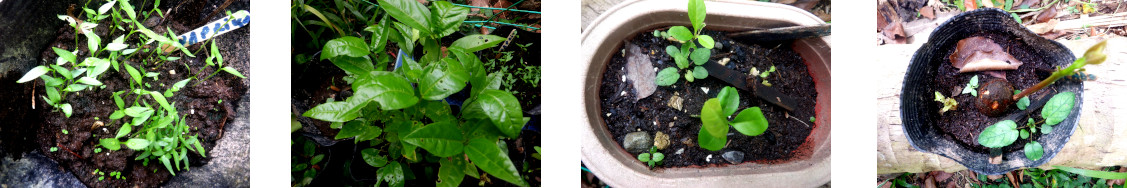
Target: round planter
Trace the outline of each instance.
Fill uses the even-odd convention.
[[[938,123],[932,120],[939,118],[939,108],[943,107],[934,101],[935,83],[934,78],[941,66],[950,64],[946,58],[959,40],[986,33],[1002,35],[1016,40],[1022,48],[1032,50],[1037,58],[1054,66],[1066,66],[1076,59],[1071,52],[1061,44],[1036,35],[1016,22],[1008,13],[998,9],[982,9],[963,13],[950,19],[938,27],[927,41],[914,55],[908,68],[901,96],[901,113],[904,129],[910,144],[919,151],[937,154],[951,159],[979,173],[991,175],[1000,174],[1024,167],[1036,167],[1049,161],[1066,143],[1076,127],[1083,100],[1083,83],[1078,81],[1061,80],[1038,92],[1050,91],[1048,98],[1052,94],[1068,91],[1076,93],[1076,104],[1068,118],[1052,128],[1055,130],[1034,140],[1044,145],[1044,156],[1039,160],[1034,161],[1026,158],[1023,151],[1019,150],[1002,153],[1003,157],[1001,164],[990,164],[989,159],[992,155],[988,152],[972,150],[967,143],[955,140],[938,128]],[[987,118],[985,124],[992,124],[1006,117]],[[963,104],[959,108],[975,108],[974,104]],[[1039,116],[1041,110],[1035,110],[1029,116]]]
[[[605,12],[590,25],[582,36],[582,52],[586,61],[584,75],[583,102],[585,106],[583,116],[588,123],[580,128],[583,163],[603,181],[612,186],[715,187],[813,187],[825,184],[830,178],[830,48],[824,38],[803,39],[794,41],[794,48],[810,67],[809,71],[815,82],[818,95],[815,108],[817,113],[814,128],[806,140],[798,149],[811,151],[803,155],[798,155],[788,162],[770,165],[749,163],[709,168],[670,168],[654,171],[627,152],[611,136],[600,113],[599,90],[603,74],[612,55],[617,54],[617,49],[623,46],[623,40],[639,33],[649,32],[656,28],[673,25],[689,25],[686,8],[683,4],[652,0],[640,0],[621,3]],[[705,21],[709,30],[736,31],[794,26],[824,24],[820,19],[802,10],[786,5],[756,2],[722,1],[706,1],[708,15]]]

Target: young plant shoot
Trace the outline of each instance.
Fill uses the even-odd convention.
[[[728,118],[736,113],[739,103],[739,96],[735,88],[729,86],[721,89],[717,97],[709,99],[704,103],[701,112],[702,127],[698,134],[698,142],[701,147],[713,151],[718,151],[722,149],[727,142],[727,135],[729,131],[729,125],[742,134],[749,136],[757,136],[763,133],[768,127],[768,123],[759,107],[753,107],[742,110],[732,121],[728,121]]]
[[[988,127],[981,132],[978,139],[980,145],[990,148],[999,148],[1011,145],[1018,139],[1030,139],[1030,142],[1025,145],[1023,150],[1027,158],[1031,160],[1038,160],[1042,158],[1044,151],[1043,146],[1038,142],[1032,139],[1034,133],[1047,134],[1052,132],[1052,127],[1060,123],[1069,116],[1075,104],[1075,94],[1071,92],[1063,92],[1052,96],[1041,110],[1041,121],[1035,123],[1033,118],[1028,118],[1024,126],[1019,127],[1014,120],[1002,120]],[[1040,123],[1040,127],[1036,126]]]
[[[691,31],[685,26],[673,26],[665,33],[659,35],[669,35],[668,39],[681,43],[680,47],[670,45],[666,47],[666,53],[673,57],[676,67],[668,67],[658,72],[655,83],[660,86],[668,86],[673,84],[682,76],[677,70],[685,70],[684,76],[687,81],[691,82],[696,79],[705,79],[708,75],[707,70],[700,66],[707,62],[711,56],[711,50],[714,46],[715,42],[712,37],[701,33],[702,29],[707,25],[704,22],[706,15],[704,0],[690,0],[688,4],[688,16],[693,28]],[[692,70],[687,69],[690,65],[690,60],[695,66]],[[701,46],[697,46],[698,42]]]

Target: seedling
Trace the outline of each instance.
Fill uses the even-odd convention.
[[[663,159],[664,159],[664,154],[657,152],[657,148],[655,147],[651,147],[650,151],[647,153],[642,153],[638,155],[638,159],[643,162],[647,163],[650,168],[655,167],[655,165],[659,165],[661,164]]]
[[[707,70],[700,66],[707,62],[711,55],[711,50],[714,46],[715,42],[711,36],[700,33],[705,26],[704,20],[706,16],[705,5],[702,0],[690,0],[688,4],[688,16],[694,30],[690,31],[686,26],[673,26],[666,32],[654,32],[658,35],[667,35],[675,41],[682,43],[680,48],[670,45],[666,47],[666,53],[673,57],[677,68],[671,67],[666,68],[658,73],[655,83],[660,86],[669,86],[676,82],[680,77],[678,70],[685,70],[684,76],[687,81],[691,82],[695,79],[705,79],[708,75]],[[696,67],[688,71],[690,59]],[[697,42],[701,45],[699,48]]]
[[[536,153],[533,153],[532,156],[537,159],[541,159],[541,147],[539,146],[534,146],[534,148],[536,151]]]
[[[713,151],[717,151],[723,148],[727,142],[727,135],[729,131],[729,125],[742,134],[749,136],[756,136],[762,134],[768,127],[768,123],[759,107],[753,107],[742,110],[732,121],[728,121],[728,117],[736,113],[739,103],[739,96],[735,88],[728,86],[722,88],[717,97],[709,99],[705,102],[702,108],[700,117],[702,121],[702,127],[698,134],[698,142],[701,147]]]
[[[978,141],[980,145],[990,148],[999,148],[1011,145],[1020,137],[1022,139],[1030,139],[1032,135],[1037,133],[1046,134],[1052,132],[1052,126],[1059,124],[1070,114],[1075,103],[1075,94],[1071,92],[1063,92],[1052,96],[1042,109],[1041,114],[1042,121],[1034,122],[1034,118],[1029,118],[1024,126],[1018,127],[1014,120],[1003,120],[988,127],[979,135]],[[1044,150],[1042,145],[1038,142],[1032,140],[1024,146],[1025,156],[1031,160],[1038,160],[1042,158]],[[1036,127],[1039,123],[1041,128]]]
[[[1053,83],[1062,78],[1070,76],[1084,70],[1083,66],[1090,64],[1094,65],[1103,63],[1106,60],[1107,56],[1104,51],[1108,42],[1104,40],[1089,48],[1081,58],[1077,59],[1067,67],[1053,72],[1049,77],[1037,84],[1013,96],[1013,100],[1018,100],[1023,97],[1027,96]]]
[[[958,105],[958,103],[954,98],[950,98],[946,97],[939,92],[937,90],[935,93],[935,101],[940,102],[945,106],[939,111],[940,115],[948,111],[956,109]]]
[[[974,75],[970,80],[966,86],[962,91],[961,94],[970,94],[973,96],[977,97],[978,93],[976,89],[980,86],[979,85],[978,75]]]

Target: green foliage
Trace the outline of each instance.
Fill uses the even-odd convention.
[[[684,26],[673,26],[666,32],[654,31],[655,36],[662,35],[660,36],[668,35],[677,42],[682,43],[680,48],[670,45],[666,47],[666,52],[673,58],[678,69],[670,69],[671,67],[662,70],[655,81],[658,86],[668,86],[675,82],[680,75],[677,71],[681,69],[685,69],[689,67],[689,61],[691,60],[693,64],[697,66],[690,70],[685,70],[684,76],[687,81],[691,82],[697,79],[703,79],[707,77],[708,71],[699,66],[706,63],[711,56],[711,50],[715,44],[714,40],[711,36],[700,34],[705,25],[703,22],[706,16],[705,6],[702,0],[690,0],[688,6],[688,15],[693,28],[692,30]],[[696,45],[698,42],[701,46]]]
[[[945,106],[938,112],[941,114],[954,109],[957,108],[958,102],[953,98],[948,98],[942,95],[940,92],[936,91],[935,94],[935,101],[940,102]]]
[[[1018,109],[1022,110],[1026,110],[1027,108],[1030,104],[1030,100],[1027,95],[1018,100],[1015,104]],[[1017,95],[1022,90],[1015,90],[1013,95]]]
[[[976,75],[972,77],[968,83],[964,88],[961,93],[964,94],[970,94],[977,97],[977,90],[976,90],[979,86],[979,84],[978,75]]]
[[[988,127],[981,132],[978,139],[979,144],[991,148],[999,148],[1011,145],[1019,138],[1024,139],[1031,139],[1033,135],[1038,133],[1037,122],[1032,118],[1028,118],[1024,127],[1018,127],[1016,122],[1012,120],[1003,120]],[[1052,130],[1052,126],[1058,124],[1068,117],[1075,102],[1075,94],[1071,92],[1063,92],[1055,95],[1051,98],[1042,109],[1042,119],[1044,120],[1040,127],[1040,134],[1049,134]],[[1028,159],[1033,160],[1039,160],[1043,157],[1044,149],[1042,145],[1034,140],[1030,140],[1030,142],[1024,145],[1023,151]],[[1027,102],[1028,98],[1023,98]]]
[[[638,159],[643,162],[648,164],[651,168],[655,166],[656,165],[660,165],[662,162],[664,158],[664,154],[657,152],[657,148],[655,147],[651,147],[650,151],[647,153],[643,153],[639,154]]]
[[[658,72],[658,73],[655,80],[656,84],[660,86],[667,86],[671,85],[677,81],[680,77],[677,72],[677,69],[672,67],[668,67]]]
[[[311,140],[299,138],[298,142],[300,143],[301,149],[300,156],[291,156],[291,172],[296,175],[290,179],[294,183],[293,186],[305,186],[312,182],[313,179],[318,175],[321,163],[326,158],[325,154],[316,154],[316,144]],[[370,152],[366,150],[361,152],[363,153]],[[365,161],[368,161],[367,156],[365,156]]]
[[[428,7],[414,0],[378,0],[374,16],[363,10],[334,12],[336,10],[310,7],[303,10],[318,10],[326,26],[353,24],[349,22],[337,21],[335,17],[358,17],[371,16],[363,30],[371,32],[372,36],[356,36],[349,31],[339,32],[341,36],[331,37],[322,45],[320,59],[327,60],[346,72],[353,94],[343,101],[329,101],[304,112],[302,116],[333,123],[334,127],[340,129],[334,139],[350,139],[359,144],[360,154],[365,164],[376,168],[377,186],[402,186],[416,175],[409,167],[417,163],[438,163],[438,173],[428,170],[427,176],[436,176],[438,186],[456,186],[467,176],[484,179],[477,173],[479,169],[499,179],[520,186],[528,186],[505,147],[508,139],[518,137],[528,118],[524,117],[520,101],[512,93],[502,90],[502,85],[509,85],[518,79],[532,83],[539,83],[539,68],[530,66],[522,67],[504,67],[505,71],[487,72],[486,65],[474,52],[489,49],[508,39],[492,35],[469,35],[456,40],[448,46],[441,46],[440,42],[462,24],[470,10],[442,1],[433,1]],[[393,71],[383,70],[390,56],[383,51],[384,46],[395,46],[409,53],[420,47],[422,54],[418,60],[405,58],[402,66]],[[469,98],[465,100],[460,109],[453,109],[444,99],[464,90],[469,90]],[[307,21],[298,26],[310,29],[307,25],[321,25],[321,23]],[[305,179],[293,178],[290,182],[299,186]],[[514,58],[510,52],[505,54],[501,63]],[[342,30],[349,30],[353,27],[338,27]],[[495,66],[491,58],[488,66]],[[338,2],[342,6],[350,3]],[[311,31],[311,35],[321,35]]]
[[[1068,117],[1069,113],[1070,114],[1075,103],[1075,94],[1072,92],[1063,92],[1055,95],[1048,101],[1042,109],[1041,114],[1045,121],[1045,124],[1050,126],[1058,124]]]
[[[979,144],[991,148],[998,148],[1010,145],[1019,138],[1019,133],[1015,122],[1011,120],[1004,120],[999,122],[984,129],[982,133],[980,133],[978,140]]]
[[[713,151],[717,151],[723,148],[725,144],[730,125],[742,134],[750,136],[757,136],[763,133],[768,127],[768,123],[759,107],[755,107],[747,108],[741,111],[732,121],[728,121],[728,117],[732,115],[738,109],[739,97],[735,89],[729,86],[722,89],[716,98],[708,99],[703,105],[700,116],[702,123],[702,127],[698,135],[698,142],[701,147]]]

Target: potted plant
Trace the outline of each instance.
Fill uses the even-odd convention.
[[[829,46],[819,37],[780,43],[778,47],[735,42],[721,32],[823,24],[820,19],[793,7],[769,3],[717,1],[690,1],[688,6],[660,1],[630,1],[619,5],[600,16],[583,34],[583,54],[588,63],[583,92],[587,124],[581,130],[583,163],[604,181],[613,186],[631,185],[696,186],[817,186],[829,181]],[[758,97],[756,92],[725,87],[735,85],[721,81],[714,68],[721,63],[720,67],[738,70],[731,76],[753,79],[757,87],[771,87],[800,101],[793,111]],[[781,149],[747,149],[737,145],[798,137]],[[624,141],[634,143],[636,135],[645,135],[642,143],[669,138],[667,143],[658,144],[653,152],[648,145],[639,151],[623,146]],[[749,60],[734,53],[754,54],[757,49],[769,49],[773,52],[794,54],[789,57],[756,56],[758,60]],[[740,157],[722,157],[734,151],[743,152],[783,153],[776,158],[750,154]],[[652,93],[635,89],[638,83],[651,84],[657,87]],[[761,120],[763,115],[770,126],[747,126],[750,119]],[[632,71],[653,75],[654,81],[630,75]],[[808,90],[799,95],[802,79],[806,79]],[[787,132],[784,128],[793,128],[801,131]],[[725,139],[704,139],[727,136]],[[650,169],[651,160],[657,168]],[[650,65],[638,68],[631,65]]]
[[[979,173],[986,174],[1000,174],[1023,167],[1036,167],[1049,161],[1065,145],[1075,128],[1082,105],[1083,80],[1059,79],[1074,74],[1085,64],[1097,64],[1103,60],[1099,58],[1075,58],[1069,50],[1059,43],[1040,37],[1021,26],[1007,13],[998,9],[980,9],[960,14],[939,26],[924,45],[914,55],[905,77],[900,109],[906,134],[911,145],[918,150],[947,157]],[[988,64],[1003,66],[985,71],[964,69]],[[971,53],[989,58],[968,58]],[[1102,47],[1095,51],[1102,53]]]

